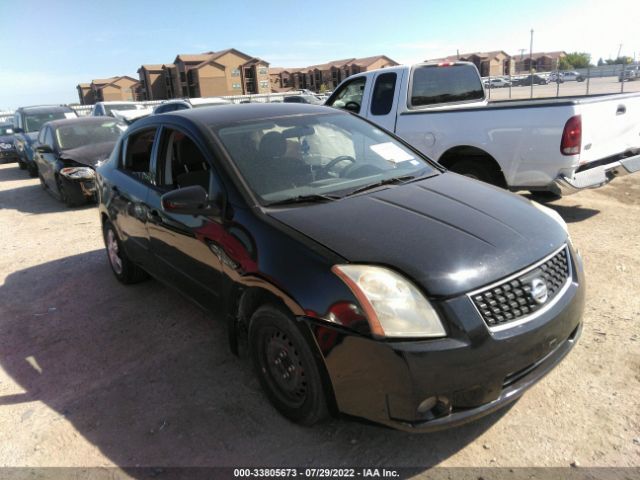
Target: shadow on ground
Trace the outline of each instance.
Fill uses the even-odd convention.
[[[600,213],[600,210],[590,208],[582,207],[582,205],[559,205],[560,198],[556,197],[551,197],[547,198],[525,194],[524,196],[527,198],[538,202],[545,206],[557,211],[567,223],[572,223],[584,221]],[[567,203],[566,199],[563,203]]]
[[[430,434],[412,435],[341,417],[308,429],[285,421],[266,401],[247,360],[239,360],[229,352],[223,322],[208,317],[184,298],[152,280],[126,288],[114,279],[101,249],[11,273],[0,288],[0,366],[25,390],[24,394],[0,397],[0,405],[40,400],[70,421],[78,432],[118,466],[259,466],[384,465],[424,467],[437,464],[473,441],[504,414],[504,410],[477,422],[451,430]],[[38,431],[37,416],[29,405],[20,427]]]
[[[0,184],[7,185],[5,182],[24,180],[31,180],[33,184],[0,190],[0,209],[13,209],[22,212],[31,214],[52,213],[69,210],[71,209],[41,187],[38,179],[30,179],[26,170],[20,170],[16,163],[12,169],[8,165],[0,169]],[[79,207],[73,207],[73,209],[94,208],[95,204],[89,203]]]

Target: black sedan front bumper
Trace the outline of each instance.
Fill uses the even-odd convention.
[[[580,259],[572,252],[573,271],[569,286],[552,308],[528,322],[501,331],[490,331],[467,296],[462,296],[440,302],[441,316],[449,321],[449,337],[441,339],[414,341],[379,341],[324,326],[314,328],[339,411],[412,432],[432,431],[455,426],[477,419],[513,402],[557,365],[575,345],[582,328],[581,319],[584,307],[584,276]]]
[[[18,155],[16,150],[15,149],[11,149],[3,150],[5,149],[0,149],[0,163],[7,163],[14,162],[18,161]]]

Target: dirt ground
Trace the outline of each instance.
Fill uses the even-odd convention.
[[[40,188],[37,180],[31,179],[13,163],[0,167],[0,466],[18,466],[332,466],[528,466],[640,466],[640,175],[622,178],[599,190],[589,191],[548,203],[567,220],[573,240],[585,259],[588,287],[583,336],[571,354],[513,407],[466,426],[434,434],[410,435],[344,417],[308,429],[287,422],[268,404],[247,360],[239,360],[229,353],[223,322],[209,318],[177,293],[152,280],[129,288],[117,283],[108,267],[95,206],[68,210]]]

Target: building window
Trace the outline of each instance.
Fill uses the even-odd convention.
[[[186,76],[185,72],[180,72],[180,80],[183,84],[184,83],[186,82]]]
[[[231,75],[234,76],[240,76],[240,69],[236,68],[237,69],[232,70]]]
[[[269,86],[269,81],[260,81],[260,87],[263,88],[268,88]]]
[[[233,89],[239,89],[241,88],[241,84],[239,83],[233,83],[232,86]]]
[[[267,75],[268,73],[268,69],[265,67],[260,67],[258,71],[259,74],[262,75]]]

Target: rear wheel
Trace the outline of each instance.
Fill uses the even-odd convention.
[[[25,170],[27,167],[25,163],[20,158],[18,161],[18,165],[21,170]]]
[[[325,419],[328,415],[327,403],[319,369],[308,342],[287,314],[280,309],[273,306],[268,305],[259,308],[252,316],[249,331],[249,340],[253,364],[262,386],[271,402],[280,413],[294,422],[306,425],[311,425]]]
[[[26,166],[28,172],[30,177],[34,178],[38,176],[38,170],[37,166],[33,163],[28,163]]]
[[[103,234],[109,263],[114,274],[121,283],[128,284],[137,283],[147,278],[148,274],[141,268],[131,261],[127,256],[112,224],[107,220],[103,226]]]
[[[486,163],[481,160],[485,157],[479,157],[475,159],[472,157],[458,160],[452,163],[449,167],[450,170],[456,173],[500,187],[504,187],[500,172],[495,170],[494,168],[490,168]]]

